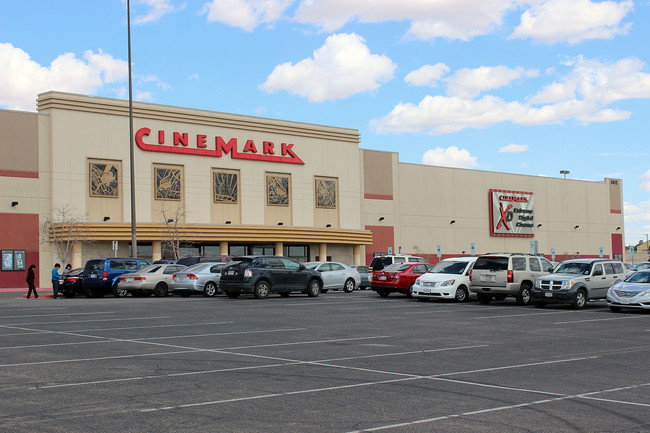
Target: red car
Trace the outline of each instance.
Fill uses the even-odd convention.
[[[410,290],[416,279],[430,269],[433,265],[420,263],[396,263],[386,267],[382,270],[373,272],[371,283],[371,289],[375,291],[382,297],[387,297],[390,293],[395,292],[405,294],[410,297]]]

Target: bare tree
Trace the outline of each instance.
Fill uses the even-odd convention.
[[[73,249],[75,244],[83,244],[92,242],[90,238],[86,223],[80,216],[78,209],[74,205],[66,204],[58,207],[54,210],[52,218],[48,218],[41,224],[41,239],[42,243],[51,244],[53,248],[56,258],[62,263],[70,263]]]
[[[163,207],[161,210],[163,221],[166,225],[167,233],[166,239],[161,242],[162,251],[171,251],[174,259],[180,259],[180,253],[181,241],[179,233],[179,222],[184,221],[185,213],[184,207],[180,207],[170,210]]]

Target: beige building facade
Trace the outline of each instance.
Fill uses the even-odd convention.
[[[614,179],[592,182],[400,163],[398,153],[361,149],[357,130],[135,102],[133,129],[138,256],[152,259],[171,258],[170,242],[179,240],[182,255],[209,255],[272,254],[290,256],[302,261],[332,259],[351,264],[367,264],[375,253],[401,252],[421,255],[433,262],[445,257],[498,251],[535,252],[557,260],[578,255],[612,257],[623,253],[622,180]],[[24,286],[24,275],[14,258],[37,264],[42,285],[48,286],[50,269],[55,261],[69,261],[76,268],[92,257],[131,255],[131,192],[128,101],[55,92],[39,94],[37,114],[0,110],[0,212],[3,258],[12,255],[12,270],[2,268],[0,287]],[[68,232],[68,255],[62,259],[59,246]]]

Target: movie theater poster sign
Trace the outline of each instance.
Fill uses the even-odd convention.
[[[532,192],[490,189],[489,191],[490,211],[490,232],[491,236],[533,237],[535,225],[534,222],[534,197]]]

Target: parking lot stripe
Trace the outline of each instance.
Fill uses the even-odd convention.
[[[609,399],[599,398],[591,396],[583,396],[579,398],[600,401],[614,403],[628,405],[640,406],[645,407],[650,407],[650,404],[646,404],[642,403],[625,401]]]
[[[563,314],[571,313],[575,314],[575,311],[571,310],[562,310],[564,311],[559,311],[531,313],[518,314],[506,315],[488,316],[474,317],[475,320],[483,319],[506,318],[515,317],[538,316],[542,315]]]
[[[23,318],[32,317],[41,317],[64,316],[74,316],[87,315],[110,314],[115,314],[115,311],[102,311],[104,312],[99,312],[77,313],[68,313],[46,314],[39,314],[23,315],[9,316],[5,316],[1,319]]]
[[[33,322],[10,324],[0,324],[0,327],[8,327],[25,326],[32,325],[59,324],[82,323],[98,322],[121,321],[126,320],[122,317],[123,318],[99,319],[84,320],[66,321],[42,322]],[[155,316],[151,317],[140,317],[128,318],[129,321],[140,320],[165,319],[171,319],[171,316]],[[92,314],[98,314],[97,312]]]
[[[553,324],[557,325],[558,324],[567,324],[582,323],[591,322],[604,321],[621,320],[634,319],[643,318],[647,318],[647,316],[643,315],[644,316],[641,315],[637,316],[627,316],[607,318],[597,319],[589,319],[573,321],[554,322]]]

